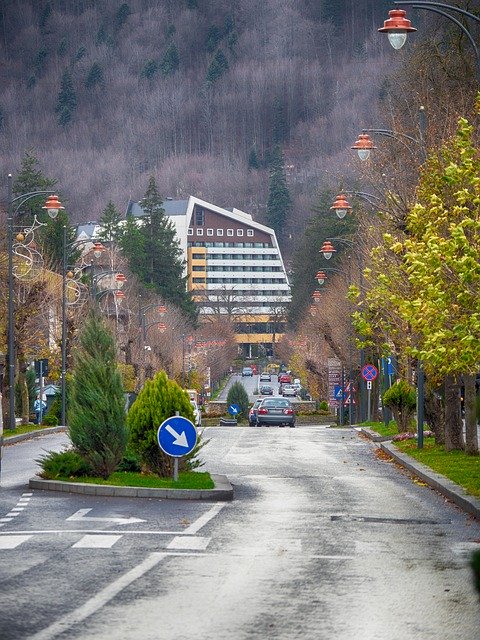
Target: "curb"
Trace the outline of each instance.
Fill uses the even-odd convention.
[[[363,434],[373,441],[374,442],[385,442],[390,441],[392,440],[392,436],[382,436],[377,433],[371,429],[367,427],[364,427],[360,428],[359,432]]]
[[[233,501],[233,488],[226,476],[217,474],[210,474],[215,485],[214,489],[193,490],[189,489],[169,489],[138,487],[124,487],[108,485],[86,484],[49,480],[34,477],[29,480],[29,488],[87,495],[118,497],[149,498],[216,501]]]
[[[3,445],[6,446],[17,443],[22,441],[36,438],[45,435],[67,431],[65,426],[58,426],[56,427],[49,427],[26,433],[13,436],[5,436],[5,430],[4,432]]]
[[[400,464],[417,477],[449,499],[465,511],[480,520],[480,500],[469,494],[461,487],[444,476],[435,472],[425,465],[400,452],[392,443],[380,443],[379,447],[390,455]]]

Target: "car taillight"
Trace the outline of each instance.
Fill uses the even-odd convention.
[[[284,409],[283,413],[286,415],[292,415],[294,413],[293,410],[294,409],[288,408],[286,409]]]
[[[268,409],[264,408],[259,408],[257,411],[258,414],[262,414],[263,415],[268,414]]]

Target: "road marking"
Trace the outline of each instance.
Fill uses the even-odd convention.
[[[11,511],[5,515],[10,518],[12,517],[15,517],[21,514],[17,513],[19,512],[15,512]]]
[[[211,520],[225,507],[227,503],[219,503],[214,506],[206,513],[199,518],[187,528],[183,532],[184,535],[192,535],[196,533]]]
[[[69,521],[80,521],[111,522],[117,524],[132,524],[136,523],[145,522],[145,520],[133,517],[129,518],[117,517],[97,517],[87,516],[88,513],[93,510],[90,508],[85,509],[81,509],[65,520]]]
[[[53,529],[51,530],[27,530],[17,531],[18,534],[29,534],[31,535],[36,534],[40,535],[61,534],[70,534],[74,533],[87,534],[105,534],[105,529]],[[149,535],[158,535],[179,536],[184,535],[185,531],[166,531],[144,530],[122,530],[117,532],[122,534]],[[0,536],[11,535],[8,533],[0,532]],[[109,530],[109,533],[118,533],[114,530]]]
[[[71,548],[111,548],[123,535],[85,535],[77,542]]]
[[[2,536],[0,539],[0,549],[14,549],[27,540],[33,536],[30,535],[10,535],[6,536]]]
[[[211,539],[212,538],[206,537],[183,537],[177,536],[167,545],[167,549],[186,550],[204,551],[207,547]]]
[[[26,508],[24,507],[15,507],[10,511],[15,512],[19,512],[24,510]]]
[[[110,584],[81,606],[62,617],[48,627],[29,637],[28,640],[50,640],[58,635],[67,631],[75,625],[81,622],[98,611],[128,586],[156,566],[168,554],[155,552],[147,557],[144,561]]]

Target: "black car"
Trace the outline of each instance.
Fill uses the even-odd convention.
[[[256,422],[257,426],[267,425],[274,425],[295,427],[295,412],[291,402],[285,398],[265,398],[262,401],[257,410]]]
[[[273,395],[273,388],[269,385],[261,385],[259,389],[259,393],[262,395]]]

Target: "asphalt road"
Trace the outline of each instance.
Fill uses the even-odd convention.
[[[36,640],[186,640],[261,639],[352,640],[479,640],[480,605],[468,567],[469,553],[480,545],[480,525],[426,486],[416,483],[397,466],[380,458],[374,445],[348,429],[303,428],[207,428],[204,433],[209,441],[202,451],[208,471],[228,474],[237,495],[232,503],[195,503],[184,501],[104,498],[28,490],[27,480],[42,449],[60,448],[65,436],[51,436],[9,447],[5,451],[0,498],[0,583],[1,587],[0,634],[2,640],[32,638]]]
[[[233,374],[229,379],[225,387],[219,395],[217,400],[226,401],[228,393],[228,391],[234,382],[238,381],[242,383],[249,397],[249,401],[252,402],[259,397],[264,397],[254,393],[259,389],[260,383],[259,378],[259,374],[252,376],[241,376],[241,374]],[[275,396],[278,396],[278,389],[279,385],[277,376],[272,374],[271,378],[271,382],[264,382],[261,384],[269,384],[273,388]],[[295,402],[298,398],[289,397],[290,400]]]

